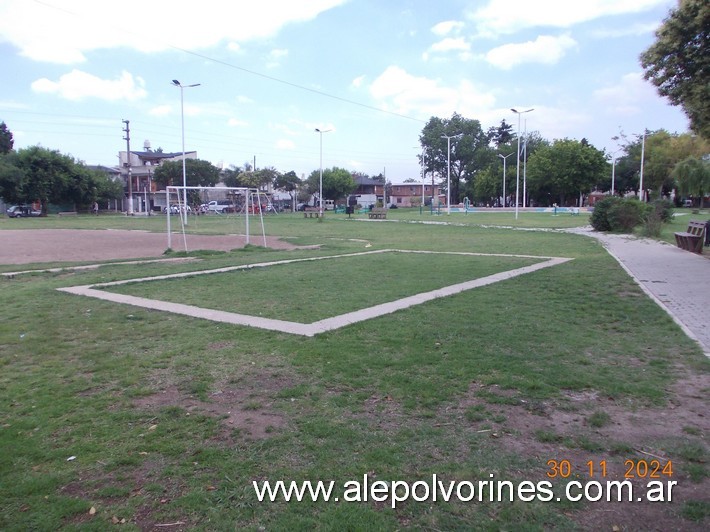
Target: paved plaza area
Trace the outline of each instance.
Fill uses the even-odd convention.
[[[690,337],[698,341],[706,355],[710,357],[710,256],[710,250],[705,247],[703,256],[686,251],[668,243],[626,235],[606,234],[592,231],[589,227],[570,231],[599,239],[608,251],[635,280],[647,294],[673,318]]]

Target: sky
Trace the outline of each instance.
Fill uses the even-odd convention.
[[[0,116],[14,136],[14,149],[37,145],[67,154],[90,165],[118,166],[118,152],[127,150],[123,120],[129,120],[131,151],[142,151],[146,140],[155,151],[182,152],[182,119],[186,149],[222,168],[250,163],[305,177],[321,167],[337,166],[373,176],[383,173],[393,183],[419,178],[420,133],[430,117],[449,118],[455,113],[480,122],[484,130],[506,121],[516,130],[537,131],[544,139],[585,139],[611,154],[620,147],[611,137],[661,129],[679,133],[688,131],[688,122],[681,109],[670,105],[643,76],[638,56],[655,41],[654,33],[677,0],[436,0],[203,0],[199,2],[178,0],[0,0]],[[535,109],[519,117],[511,109]],[[173,85],[174,78],[186,87],[182,89]]]

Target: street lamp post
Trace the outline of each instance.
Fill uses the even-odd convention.
[[[441,138],[447,138],[447,215],[450,215],[451,212],[450,207],[451,200],[450,187],[450,139],[458,137],[462,134],[458,134],[452,136],[442,135]]]
[[[199,84],[182,85],[179,81],[174,79],[171,83],[180,88],[181,104],[181,114],[182,148],[182,163],[183,185],[183,197],[184,201],[183,206],[183,221],[184,225],[187,225],[187,197],[186,172],[185,149],[185,139],[184,116],[184,88],[188,88],[200,86]],[[168,210],[170,209],[169,198],[168,198]]]
[[[505,156],[501,155],[503,154],[498,154],[498,158],[499,156],[503,161],[504,168],[503,177],[503,207],[507,206],[506,205],[506,158],[514,154],[512,153]]]
[[[518,218],[519,188],[520,170],[520,115],[526,113],[533,111],[534,109],[530,109],[523,111],[518,111],[512,107],[510,110],[518,115],[517,154],[517,161],[516,184],[515,213],[516,221]]]
[[[322,220],[323,214],[323,158],[322,141],[323,133],[326,133],[332,131],[332,129],[324,130],[318,129],[320,128],[315,128],[315,132],[319,133],[320,141],[320,169],[319,192],[319,216]]]
[[[645,144],[646,130],[645,128],[642,136],[641,155],[640,174],[639,191],[639,200],[645,203],[645,192],[643,183],[644,173]]]
[[[425,156],[426,150],[424,146],[422,146],[421,165],[422,189],[421,200],[420,215],[423,211],[425,200],[425,181],[426,177],[425,172]]]

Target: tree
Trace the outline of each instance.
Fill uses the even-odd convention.
[[[447,136],[461,135],[450,139],[451,199],[452,203],[458,203],[461,198],[460,190],[462,181],[466,181],[469,187],[472,187],[477,173],[495,159],[495,153],[489,146],[490,139],[489,134],[483,131],[479,120],[467,119],[454,112],[450,120],[432,117],[423,129],[420,138],[420,143],[424,150],[424,156],[419,155],[420,162],[425,168],[425,172],[435,172],[441,177],[443,188],[446,188],[448,171],[447,162],[449,154],[447,139],[442,137]]]
[[[350,172],[342,168],[334,167],[329,169],[323,169],[323,199],[334,201],[345,197],[353,192],[358,187]],[[318,194],[320,190],[320,170],[314,170],[309,176],[306,181],[307,190],[311,194]]]
[[[196,186],[211,187],[218,183],[220,178],[219,169],[206,160],[192,159],[185,159],[185,173],[187,186]],[[167,186],[183,186],[183,168],[182,161],[165,161],[158,167],[153,175],[153,180],[160,186],[164,188]]]
[[[668,97],[673,105],[681,106],[690,120],[691,129],[705,138],[710,138],[710,4],[705,0],[680,0],[678,8],[671,11],[668,17],[656,32],[656,41],[641,56],[641,64],[645,71],[644,77],[656,86],[660,95]]]
[[[243,172],[242,168],[234,165],[229,166],[231,167],[222,172],[222,181],[226,186],[231,187],[237,187],[241,186],[238,181],[238,177]]]
[[[553,145],[541,147],[531,156],[527,166],[527,176],[529,196],[540,204],[549,204],[555,202],[565,206],[568,197],[576,197],[580,194],[590,192],[593,185],[606,174],[608,165],[603,152],[588,144],[569,139],[554,140]]]
[[[75,206],[86,206],[103,194],[113,195],[117,189],[105,181],[111,180],[106,176],[92,171],[83,164],[76,161],[71,157],[49,149],[34,146],[5,154],[0,163],[0,193],[5,201],[22,203],[41,202],[42,212],[46,216],[48,203],[71,203]]]
[[[710,190],[710,162],[693,157],[688,157],[676,165],[672,173],[673,178],[677,181],[679,189],[682,194],[691,195],[700,197],[700,207],[703,208],[704,195]]]
[[[503,119],[499,126],[489,128],[488,132],[488,136],[498,149],[503,145],[510,143],[515,137],[513,130],[513,126],[509,124]]]
[[[4,122],[0,122],[0,155],[8,153],[12,151],[14,144],[13,135],[9,130]]]

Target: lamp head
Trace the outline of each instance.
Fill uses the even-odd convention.
[[[172,82],[175,86],[180,86],[180,82],[177,80],[173,79]]]

